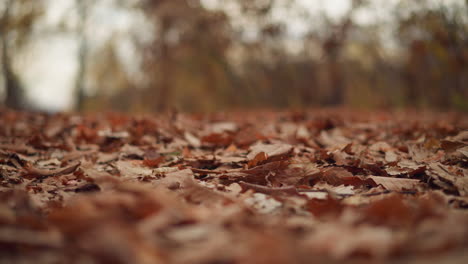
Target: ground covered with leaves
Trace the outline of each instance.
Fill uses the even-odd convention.
[[[468,149],[468,120],[465,114],[362,112],[339,110],[315,110],[303,112],[277,112],[265,111],[207,115],[187,115],[177,114],[136,117],[114,114],[75,115],[71,114],[51,115],[5,111],[0,112],[0,263],[322,263],[468,263]]]

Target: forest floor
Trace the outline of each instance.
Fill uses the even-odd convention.
[[[468,263],[468,119],[466,114],[453,113],[381,112],[336,110],[238,112],[207,115],[189,115],[177,114],[140,117],[117,114],[62,114],[52,115],[6,111],[0,112],[0,263],[313,263]]]

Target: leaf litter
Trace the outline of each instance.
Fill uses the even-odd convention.
[[[205,115],[148,116],[134,117],[117,114],[76,115],[70,114],[50,115],[34,113],[5,111],[0,114],[0,258],[5,263],[334,263],[401,263],[438,262],[465,263],[468,259],[468,176],[467,171],[468,119],[460,114],[376,113],[336,110],[318,110],[299,112],[283,112],[263,111]]]

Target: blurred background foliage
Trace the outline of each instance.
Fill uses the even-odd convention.
[[[468,1],[378,0],[363,0],[335,1],[339,15],[320,8],[326,0],[104,0],[4,0],[0,5],[1,85],[4,105],[17,109],[70,110],[164,111],[171,109],[205,112],[241,108],[265,108],[343,106],[370,108],[412,107],[468,111]]]

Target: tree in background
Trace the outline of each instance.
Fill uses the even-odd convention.
[[[355,7],[353,6],[339,23],[331,26],[331,31],[326,36],[322,43],[323,54],[326,61],[328,90],[330,91],[325,102],[328,105],[342,105],[345,101],[344,97],[345,95],[345,76],[342,69],[342,58],[343,48],[345,47],[348,35],[353,23],[351,18]]]
[[[87,31],[88,15],[90,7],[91,2],[87,0],[75,0],[76,9],[79,17],[79,21],[78,23],[77,30],[79,46],[77,56],[78,65],[77,74],[75,81],[75,85],[74,90],[76,101],[76,110],[83,110],[85,98],[85,87],[87,74],[88,58],[88,42]]]
[[[199,1],[164,0],[156,1],[143,1],[142,7],[148,19],[152,21],[153,29],[152,34],[154,38],[150,44],[142,47],[144,68],[149,81],[146,98],[150,98],[154,101],[148,103],[154,105],[154,110],[166,110],[177,101],[187,109],[196,109],[208,108],[212,106],[205,104],[214,100],[201,100],[203,98],[215,98],[220,89],[228,85],[225,81],[229,73],[226,55],[230,42],[229,36],[230,30],[228,22],[224,13],[205,9]],[[198,97],[200,100],[193,100]]]
[[[147,110],[143,100],[141,90],[136,87],[136,85],[120,59],[116,48],[116,44],[119,40],[119,36],[114,35],[101,47],[93,52],[92,56],[98,56],[99,60],[90,60],[88,69],[89,73],[87,77],[91,80],[91,84],[98,88],[94,97],[87,98],[85,106],[92,109],[114,109],[120,111],[124,111]]]
[[[455,104],[463,104],[468,102],[468,54],[468,25],[466,19],[466,10],[456,5],[448,7],[442,6],[434,9],[419,3],[409,15],[399,17],[397,36],[402,46],[406,48],[406,58],[404,68],[407,83],[406,96],[410,103],[430,105],[440,108],[445,109]]]
[[[1,56],[1,67],[6,95],[5,102],[6,106],[16,109],[20,109],[24,107],[23,97],[24,89],[20,80],[14,68],[15,55],[20,51],[31,38],[33,29],[34,23],[41,15],[43,10],[43,4],[41,0],[32,1],[26,0],[6,0],[0,6],[2,9],[0,20],[0,34]]]
[[[283,13],[293,17],[300,15],[300,6],[295,1],[257,0],[226,0],[218,2],[221,4],[215,9],[225,12],[232,27],[230,37],[231,47],[228,51],[229,66],[236,77],[232,79],[237,82],[233,85],[236,91],[233,96],[240,106],[255,107],[275,106],[282,107],[301,104],[298,94],[301,89],[301,79],[295,77],[304,74],[304,61],[296,61],[288,47],[289,38],[287,28],[288,21],[277,14]],[[307,85],[307,91],[311,90],[311,85]]]

